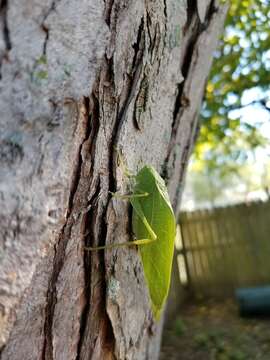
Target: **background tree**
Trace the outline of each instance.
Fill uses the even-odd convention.
[[[206,196],[214,196],[217,201],[226,201],[224,194],[226,188],[235,188],[236,184],[251,182],[251,167],[254,166],[252,185],[246,187],[253,189],[260,187],[262,182],[266,188],[267,178],[263,169],[258,169],[256,163],[261,162],[261,167],[269,167],[267,152],[269,153],[269,135],[270,105],[269,90],[270,74],[269,69],[270,65],[269,8],[269,1],[250,0],[244,1],[232,0],[225,26],[225,31],[221,39],[220,46],[216,53],[206,90],[203,108],[201,114],[201,129],[194,153],[194,159],[191,164],[189,177],[195,192],[199,193],[194,197],[201,200],[203,196],[202,186],[206,187],[204,192]],[[255,172],[260,173],[260,179],[255,179]],[[200,185],[195,191],[195,182]]]
[[[187,160],[193,145],[197,124],[197,118],[212,57],[228,6],[220,5],[218,1],[180,1],[163,1],[27,0],[1,1],[0,51],[1,59],[0,104],[1,151],[0,216],[1,247],[0,286],[1,359],[154,359],[158,357],[162,323],[155,324],[152,318],[140,260],[135,247],[95,253],[84,252],[85,247],[127,241],[131,238],[129,208],[127,203],[111,198],[110,192],[118,191],[125,192],[127,183],[119,166],[114,149],[119,149],[129,169],[136,172],[142,164],[152,164],[166,179],[174,209],[177,209]]]

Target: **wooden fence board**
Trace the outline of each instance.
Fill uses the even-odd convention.
[[[270,201],[266,202],[256,202],[248,204],[242,204],[209,210],[199,210],[192,212],[184,212],[180,213],[179,220],[183,242],[183,248],[182,252],[185,258],[190,286],[194,292],[201,295],[221,296],[232,294],[237,287],[268,284],[270,283]]]

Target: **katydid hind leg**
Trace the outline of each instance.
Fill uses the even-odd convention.
[[[112,192],[108,192],[112,195],[113,198],[125,200],[130,200],[132,199],[145,197],[149,196],[149,193],[145,192],[127,195],[124,195]]]
[[[95,251],[104,250],[121,247],[128,246],[139,246],[148,244],[153,242],[157,240],[155,239],[150,239],[144,238],[146,239],[137,239],[133,241],[123,242],[125,243],[111,244],[102,246],[94,247],[89,247],[87,246],[83,248],[87,251]]]
[[[131,199],[131,203],[133,207],[133,209],[141,220],[149,233],[149,237],[154,240],[158,239],[157,238],[157,236],[153,230],[151,226],[147,220],[145,216],[142,208],[139,202],[135,199]]]

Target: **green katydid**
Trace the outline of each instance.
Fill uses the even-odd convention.
[[[110,245],[93,248],[85,248],[88,250],[96,250],[129,245],[140,245],[139,249],[141,257],[147,285],[149,290],[153,314],[157,321],[160,317],[161,311],[168,295],[170,283],[172,263],[174,250],[175,232],[176,227],[174,213],[172,208],[164,181],[152,166],[144,166],[135,177],[135,183],[134,190],[132,195],[119,195],[115,194],[112,196],[129,199],[133,208],[132,219],[132,228],[136,239],[131,242]]]

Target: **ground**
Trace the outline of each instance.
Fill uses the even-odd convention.
[[[160,360],[270,360],[270,319],[256,318],[249,319],[239,317],[238,312],[237,305],[232,301],[219,302],[209,301],[207,302],[193,303],[189,305],[185,305],[179,316],[172,322],[165,327],[161,352]]]

